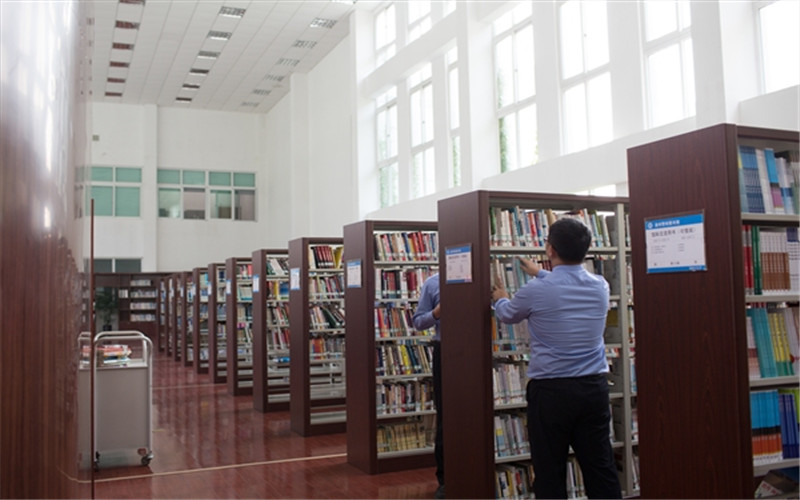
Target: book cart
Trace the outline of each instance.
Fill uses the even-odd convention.
[[[193,299],[190,304],[193,319],[191,332],[195,355],[194,363],[195,373],[202,374],[208,373],[208,353],[209,303],[208,299],[209,295],[209,281],[207,268],[203,267],[198,267],[193,269],[192,274],[192,279],[194,287]]]
[[[232,395],[252,395],[253,370],[252,322],[253,296],[252,263],[250,258],[241,258],[231,257],[226,260],[225,271],[226,275],[225,288],[226,310],[225,341],[227,355],[226,360],[226,381],[228,393]]]
[[[289,354],[290,337],[289,318],[289,257],[287,249],[260,249],[252,252],[253,274],[253,394],[255,409],[261,412],[289,410],[290,371]]]
[[[226,353],[226,310],[227,310],[225,293],[226,287],[226,263],[210,263],[208,267],[208,279],[209,283],[208,302],[208,370],[213,383],[226,383],[227,360]]]
[[[290,299],[290,420],[292,431],[304,436],[345,432],[346,427],[345,338],[343,271],[341,264],[342,238],[315,238],[303,237],[289,241]]]
[[[634,251],[633,274],[637,292],[637,355],[642,364],[637,377],[643,393],[639,398],[642,496],[653,498],[753,498],[758,481],[769,470],[798,465],[795,443],[794,459],[781,450],[780,430],[797,430],[796,415],[798,387],[797,360],[798,256],[798,132],[722,124],[628,149],[631,238]],[[684,257],[674,259],[677,264],[665,266],[656,252],[674,247],[674,236],[690,234],[691,255],[703,256],[703,266],[692,267]],[[794,396],[794,423],[787,425],[791,413],[783,414],[775,407],[784,395]],[[789,176],[776,171],[779,163],[789,167]],[[664,227],[677,227],[678,233],[658,233]],[[763,394],[774,396],[774,400],[761,400]],[[777,235],[777,248],[768,243]],[[781,277],[774,286],[775,271]]]
[[[545,224],[568,212],[581,213],[585,222],[594,230],[596,240],[589,252],[585,265],[604,275],[611,285],[609,318],[605,338],[610,367],[609,384],[613,420],[611,440],[619,469],[623,496],[637,495],[635,421],[634,417],[636,394],[632,385],[633,373],[632,298],[627,276],[629,251],[624,242],[627,199],[548,194],[487,191],[480,190],[442,200],[438,204],[439,256],[441,273],[442,385],[445,466],[448,477],[457,477],[457,481],[447,483],[447,495],[457,498],[483,498],[530,495],[530,453],[525,422],[525,393],[527,364],[529,359],[527,326],[525,322],[513,326],[496,324],[491,307],[491,287],[494,278],[503,279],[510,294],[525,282],[513,261],[520,256],[542,260],[544,255]],[[571,455],[569,464],[568,494],[573,497],[584,496],[576,461]]]
[[[345,263],[346,277],[345,300],[348,325],[346,330],[347,358],[347,444],[348,462],[363,471],[372,474],[434,465],[433,446],[435,431],[435,409],[433,403],[432,348],[430,341],[434,333],[432,329],[421,333],[414,330],[412,317],[419,299],[422,285],[427,277],[437,272],[436,222],[374,221],[367,220],[344,226]]]

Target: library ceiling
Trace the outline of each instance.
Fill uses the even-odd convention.
[[[94,2],[89,34],[92,41],[91,88],[93,101],[166,106],[199,109],[265,113],[288,92],[292,73],[307,73],[349,33],[349,15],[358,5],[351,1],[285,0],[223,1],[219,0],[116,0]]]

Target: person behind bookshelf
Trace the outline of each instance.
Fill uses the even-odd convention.
[[[605,279],[586,270],[582,264],[592,240],[591,232],[582,222],[571,218],[563,218],[552,224],[544,250],[552,265],[552,271],[545,270],[531,260],[520,258],[523,271],[536,278],[529,281],[510,299],[501,279],[495,281],[491,294],[496,317],[502,322],[512,324],[527,319],[530,341],[530,360],[528,368],[527,405],[528,430],[534,474],[534,491],[536,498],[566,498],[567,459],[571,445],[580,464],[588,498],[621,498],[621,489],[609,437],[610,428],[609,393],[606,375],[609,370],[603,337],[609,301],[609,286]]]
[[[415,330],[420,331],[435,327],[435,333],[432,340],[433,350],[433,364],[432,368],[433,378],[434,405],[436,410],[436,429],[434,445],[434,453],[436,464],[436,475],[439,485],[435,494],[435,498],[444,498],[444,470],[443,447],[441,375],[441,340],[440,321],[441,315],[439,274],[437,273],[427,278],[423,284],[419,301],[413,317],[413,323]]]

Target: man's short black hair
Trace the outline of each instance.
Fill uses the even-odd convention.
[[[554,222],[549,228],[548,241],[551,246],[565,263],[574,264],[578,264],[582,263],[592,242],[592,234],[588,227],[583,223],[577,219],[569,217],[565,217]]]

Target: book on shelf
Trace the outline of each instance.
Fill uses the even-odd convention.
[[[341,269],[342,263],[342,256],[344,247],[340,245],[333,245],[317,244],[308,246],[309,258],[309,268],[318,270],[331,269]]]
[[[800,208],[798,204],[798,193],[800,165],[797,151],[789,151],[775,152],[773,148],[760,148],[747,145],[739,145],[739,170],[740,204],[743,212],[752,213],[781,214],[800,214]]]
[[[435,431],[435,420],[432,415],[426,415],[408,422],[387,423],[378,425],[376,429],[377,447],[378,453],[405,451],[417,449],[428,448],[433,445],[433,438]]]
[[[582,209],[570,211],[555,211],[551,209],[533,209],[516,207],[491,207],[489,219],[490,231],[490,246],[529,247],[536,247],[543,248],[548,237],[550,225],[560,218],[574,218],[583,222],[590,230],[592,234],[592,247],[608,247],[613,245],[612,232],[609,222],[615,219],[609,219],[610,213],[601,213],[593,209]]]
[[[757,466],[778,462],[787,459],[798,458],[797,417],[797,388],[792,389],[751,391],[750,396],[753,459],[753,464]]]
[[[425,379],[421,380],[397,381],[386,381],[376,385],[376,412],[377,416],[386,415],[394,415],[415,412],[433,411],[433,388],[432,379]]]
[[[499,413],[494,415],[495,447],[495,459],[513,456],[526,455],[530,453],[530,444],[527,431],[527,415],[523,411],[516,413]]]
[[[746,310],[746,330],[748,350],[748,363],[749,375],[751,379],[767,378],[783,376],[793,376],[799,373],[800,347],[800,341],[798,337],[798,306],[775,304],[762,305],[758,304],[750,304]]]
[[[533,498],[533,484],[535,476],[532,464],[512,463],[503,464],[497,465],[495,469],[495,493],[497,498]]]
[[[798,466],[785,468],[770,470],[761,481],[755,492],[754,498],[789,498],[789,494],[798,492]]]
[[[375,232],[374,239],[375,261],[419,261],[436,260],[438,253],[437,233],[432,231],[395,231],[391,232]]]
[[[760,294],[800,292],[800,241],[797,227],[764,227],[748,224],[743,224],[742,231],[745,290],[747,294]]]

